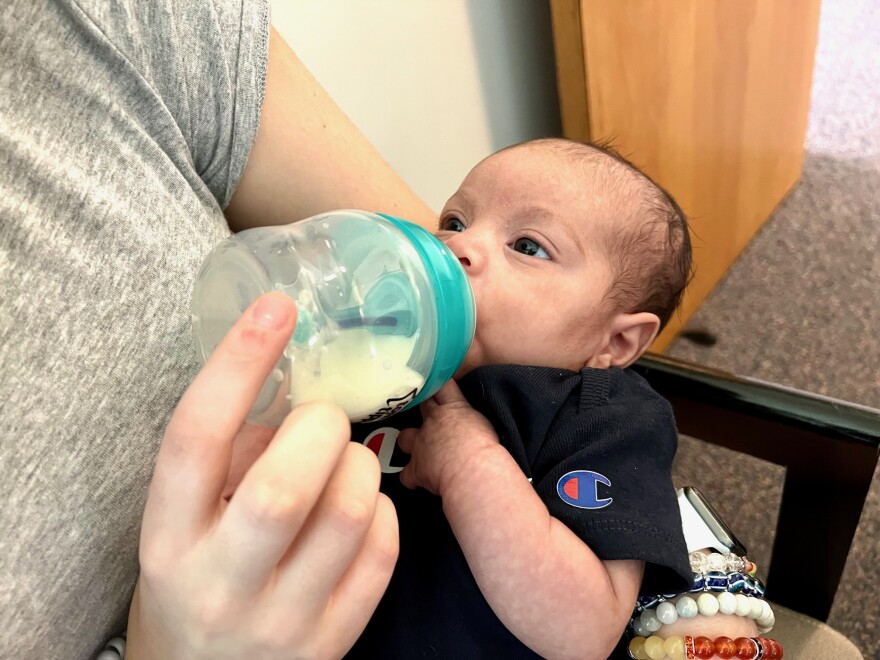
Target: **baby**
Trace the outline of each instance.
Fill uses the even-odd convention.
[[[351,653],[352,657],[607,657],[621,637],[639,593],[675,593],[689,589],[692,579],[670,470],[678,439],[670,406],[626,367],[644,353],[678,305],[692,266],[686,217],[667,193],[609,149],[550,138],[507,148],[478,163],[442,210],[438,235],[464,266],[476,298],[477,322],[473,344],[456,378],[420,408],[375,424],[354,426],[353,436],[375,450],[383,467],[382,490],[394,500],[400,523],[400,558],[390,585],[371,622]]]

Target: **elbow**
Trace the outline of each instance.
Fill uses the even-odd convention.
[[[622,616],[616,605],[600,614],[595,611],[585,613],[582,624],[572,623],[567,633],[558,637],[553,645],[529,645],[534,652],[549,660],[604,660],[611,656],[623,635],[630,618],[632,608],[628,609]],[[590,616],[594,618],[592,623],[586,623]]]

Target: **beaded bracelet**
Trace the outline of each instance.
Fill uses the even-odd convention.
[[[664,638],[657,636],[644,637],[638,636],[630,641],[628,650],[630,657],[636,660],[688,660],[712,658],[716,654],[725,659],[736,658],[742,660],[779,660],[784,656],[781,644],[775,640],[762,637],[747,638],[741,637],[734,639],[722,636],[713,640],[707,637],[675,636]]]
[[[756,577],[757,566],[746,558],[730,553],[714,553],[705,554],[699,550],[688,554],[690,566],[693,572],[693,583],[688,593],[694,593],[710,591],[721,592],[742,593],[747,596],[763,597],[765,593],[765,584]],[[681,595],[680,594],[661,594],[642,596],[637,599],[636,612],[640,612],[644,609],[655,607],[660,603]]]
[[[765,592],[765,585],[759,578],[739,572],[724,573],[720,571],[711,571],[704,573],[695,573],[691,592],[706,591],[741,593],[762,597]]]
[[[718,571],[711,571],[707,573],[695,573],[693,585],[689,591],[684,593],[721,592],[727,592],[735,594],[741,593],[746,596],[755,596],[761,598],[765,595],[765,585],[760,579],[739,572],[725,573]],[[637,599],[635,608],[636,612],[655,607],[662,602],[673,599],[682,594],[676,593],[642,596]]]
[[[732,553],[713,553],[707,554],[698,551],[689,553],[689,562],[694,573],[706,573],[712,571],[718,571],[727,573],[738,572],[746,573],[751,576],[755,575],[757,571],[757,566],[745,557],[741,557]]]
[[[768,602],[759,598],[725,592],[718,594],[702,592],[696,600],[686,595],[682,596],[676,601],[664,601],[655,608],[649,608],[633,614],[629,627],[636,635],[647,636],[660,630],[662,626],[674,623],[679,617],[688,619],[695,617],[699,614],[703,616],[713,616],[719,613],[747,617],[755,620],[760,634],[768,633],[775,624],[775,616]]]
[[[98,655],[94,660],[117,660],[124,659],[125,655],[126,639],[126,633],[122,633],[121,637],[115,637],[109,640],[102,651]]]

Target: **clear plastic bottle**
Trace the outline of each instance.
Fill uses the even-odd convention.
[[[237,318],[260,295],[273,289],[284,293],[296,302],[299,314],[296,329],[284,353],[264,385],[248,419],[254,422],[277,426],[297,403],[318,399],[331,400],[341,406],[353,422],[380,420],[429,398],[456,372],[472,343],[476,314],[473,295],[462,266],[441,241],[419,226],[391,216],[347,209],[323,214],[290,225],[249,229],[224,240],[209,254],[198,275],[193,294],[193,330],[200,358],[204,363]]]

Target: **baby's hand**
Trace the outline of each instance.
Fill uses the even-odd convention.
[[[411,461],[401,473],[401,482],[408,488],[422,487],[437,495],[443,495],[456,474],[466,467],[470,460],[488,448],[500,447],[499,440],[488,420],[470,406],[454,381],[450,380],[436,395],[421,405],[423,421],[421,428],[404,429],[398,437],[398,446],[405,452],[411,454]]]

